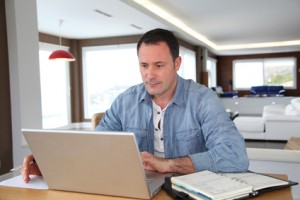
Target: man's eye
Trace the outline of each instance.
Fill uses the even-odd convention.
[[[160,68],[164,66],[163,64],[158,64],[157,67]]]

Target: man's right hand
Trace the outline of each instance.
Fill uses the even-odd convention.
[[[29,174],[30,175],[35,175],[42,176],[42,175],[37,164],[34,159],[33,155],[28,155],[30,156],[26,156],[23,161],[23,164],[21,172],[24,182],[28,183],[30,180]]]

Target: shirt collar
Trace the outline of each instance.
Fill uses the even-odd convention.
[[[184,79],[177,75],[177,83],[175,93],[173,99],[171,101],[170,106],[173,103],[179,106],[184,106],[185,102],[185,97],[184,92],[185,88],[184,83]],[[140,103],[144,101],[148,104],[151,105],[152,105],[152,99],[151,95],[147,92],[146,88],[143,84],[142,94],[140,99],[139,102]]]
[[[177,76],[177,84],[174,96],[172,102],[177,105],[180,106],[184,106],[185,102],[185,99],[186,97],[184,93],[185,89],[184,79],[182,78],[178,75]]]

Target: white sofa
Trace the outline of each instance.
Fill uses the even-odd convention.
[[[247,116],[243,116],[237,117],[234,121],[238,129],[246,139],[272,140],[287,140],[291,137],[300,137],[300,97],[291,99],[290,104],[286,105],[281,105],[277,104],[264,106],[262,116],[260,117]]]

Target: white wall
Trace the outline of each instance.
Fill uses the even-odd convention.
[[[285,97],[249,97],[229,98],[220,98],[221,103],[222,102],[226,109],[230,109],[233,113],[234,112],[238,111],[240,115],[246,115],[261,116],[263,111],[263,108],[265,105],[280,104],[286,105],[290,103],[290,100],[295,97],[287,96],[283,96]]]
[[[22,146],[22,137],[21,128],[42,128],[42,119],[39,71],[39,51],[37,19],[37,15],[36,0],[5,0],[7,24],[7,31],[9,55],[10,78],[12,121],[13,147],[13,156],[14,166],[21,164],[24,156],[30,153],[28,147]]]

